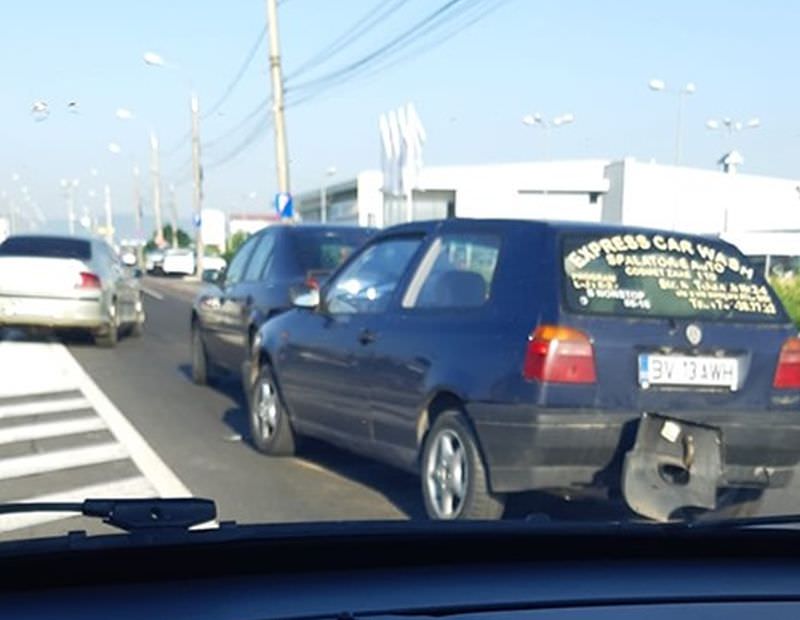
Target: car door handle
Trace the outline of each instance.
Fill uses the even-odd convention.
[[[360,333],[358,337],[358,341],[363,345],[367,345],[373,343],[376,339],[376,334],[372,331],[367,329],[363,329]]]

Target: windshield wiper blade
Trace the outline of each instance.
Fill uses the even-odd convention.
[[[677,523],[677,525],[690,529],[722,529],[755,528],[773,526],[792,526],[800,528],[800,514],[785,514],[781,515],[771,515],[744,517],[724,518],[717,520],[713,519],[693,520]]]
[[[186,530],[194,526],[216,520],[217,513],[214,500],[198,498],[148,498],[146,499],[87,499],[82,502],[33,502],[0,504],[0,514],[47,512],[73,512],[88,517],[102,519],[104,523],[128,532]]]

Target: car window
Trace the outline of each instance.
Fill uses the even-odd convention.
[[[446,235],[435,240],[424,257],[403,300],[403,307],[430,308],[460,308],[481,306],[488,300],[496,268],[500,246],[500,237],[493,235],[461,234]]]
[[[245,242],[239,249],[231,260],[225,275],[225,285],[228,286],[235,284],[242,280],[249,259],[253,252],[256,242],[260,239],[257,237],[252,237]]]
[[[62,258],[72,258],[82,260],[89,260],[92,256],[91,242],[87,240],[56,237],[16,236],[7,238],[0,246],[0,256],[16,256]]]
[[[306,275],[329,274],[337,268],[355,249],[364,244],[373,231],[369,229],[345,228],[334,230],[322,228],[298,231],[293,235],[294,239],[295,252],[301,269]]]
[[[271,257],[275,242],[275,232],[269,231],[262,234],[257,240],[243,278],[246,281],[255,281],[260,279],[265,272],[266,267]]]
[[[344,269],[326,290],[325,306],[328,311],[335,314],[374,313],[383,311],[387,308],[392,295],[420,244],[422,239],[411,237],[388,238],[369,246]]]
[[[671,235],[643,233],[612,235],[566,235],[562,242],[563,285],[567,307],[571,310],[590,314],[707,319],[719,321],[775,322],[786,320],[782,309],[763,277],[763,273],[734,247],[711,239],[690,238],[679,234]]]

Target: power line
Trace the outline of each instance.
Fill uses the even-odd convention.
[[[455,16],[453,12],[458,6],[469,0],[448,0],[436,10],[389,41],[358,60],[344,66],[325,75],[300,84],[293,88],[287,87],[287,91],[297,91],[317,87],[331,82],[347,80],[354,74],[368,68],[372,64],[388,54],[394,53],[401,45],[428,33]]]
[[[449,40],[495,11],[508,0],[473,0],[472,4],[464,7],[458,14],[442,17],[441,10],[437,11],[441,17],[437,20],[427,18],[399,36],[394,41],[405,44],[400,49],[391,41],[392,49],[381,58],[370,54],[373,59],[369,64],[359,61],[351,64],[355,68],[347,73],[341,70],[294,88],[291,92],[296,97],[290,97],[290,105],[295,106],[315,98],[326,91],[359,77],[366,78],[442,45]],[[433,41],[424,42],[424,37],[438,30],[440,31],[449,24],[453,27],[437,36]],[[459,22],[454,21],[461,17],[467,17]],[[422,40],[422,45],[413,46]]]
[[[246,56],[240,67],[229,84],[214,104],[203,114],[202,118],[207,118],[215,113],[225,102],[233,92],[245,74],[258,51],[266,36],[266,26],[261,30]]]
[[[388,3],[384,0],[379,0],[374,6],[343,33],[287,75],[287,80],[291,80],[311,70],[316,66],[326,62],[350,45],[379,23],[401,8],[409,0],[394,0]]]

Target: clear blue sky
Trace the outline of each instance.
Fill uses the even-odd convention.
[[[727,145],[722,135],[705,130],[705,120],[712,117],[761,118],[762,127],[736,136],[735,145],[744,153],[746,172],[800,178],[800,87],[798,81],[800,3],[784,1],[686,1],[508,0],[489,16],[440,46],[371,77],[355,81],[287,111],[294,192],[316,186],[323,169],[335,164],[340,179],[379,164],[378,115],[406,101],[414,101],[429,134],[424,159],[430,165],[532,160],[543,157],[542,131],[521,124],[522,114],[538,111],[549,117],[570,111],[577,122],[551,134],[551,158],[622,157],[673,161],[676,98],[647,90],[648,79],[658,77],[674,88],[693,80],[698,91],[687,100],[683,159],[687,165],[711,167]],[[63,177],[80,177],[81,202],[90,202],[85,192],[110,181],[117,212],[131,211],[130,164],[135,159],[147,171],[146,129],[156,127],[166,150],[178,142],[188,129],[188,80],[192,81],[206,109],[221,95],[263,27],[266,11],[262,0],[139,0],[134,3],[108,0],[40,0],[6,5],[0,33],[3,92],[0,101],[0,190],[19,192],[10,175],[18,171],[43,210],[55,219],[63,218],[64,208],[57,181]],[[207,206],[249,210],[265,207],[275,189],[275,167],[271,131],[227,165],[212,167],[247,136],[249,128],[215,142],[269,94],[266,45],[262,45],[246,75],[219,113],[202,121]],[[284,0],[279,10],[285,72],[289,73],[376,5],[377,0]],[[307,78],[356,60],[439,6],[445,0],[409,0],[400,10]],[[166,182],[186,176],[189,146],[162,158]],[[155,50],[180,69],[153,69],[140,60],[144,50]],[[37,124],[28,113],[32,102],[40,98],[51,104],[50,118]],[[113,117],[120,105],[135,110],[138,120],[126,124]],[[185,215],[191,210],[187,184],[179,186],[179,207]],[[115,158],[105,147],[110,140],[121,144],[125,152]],[[68,100],[79,101],[80,114],[66,112]],[[99,179],[89,177],[92,166],[101,170]]]

